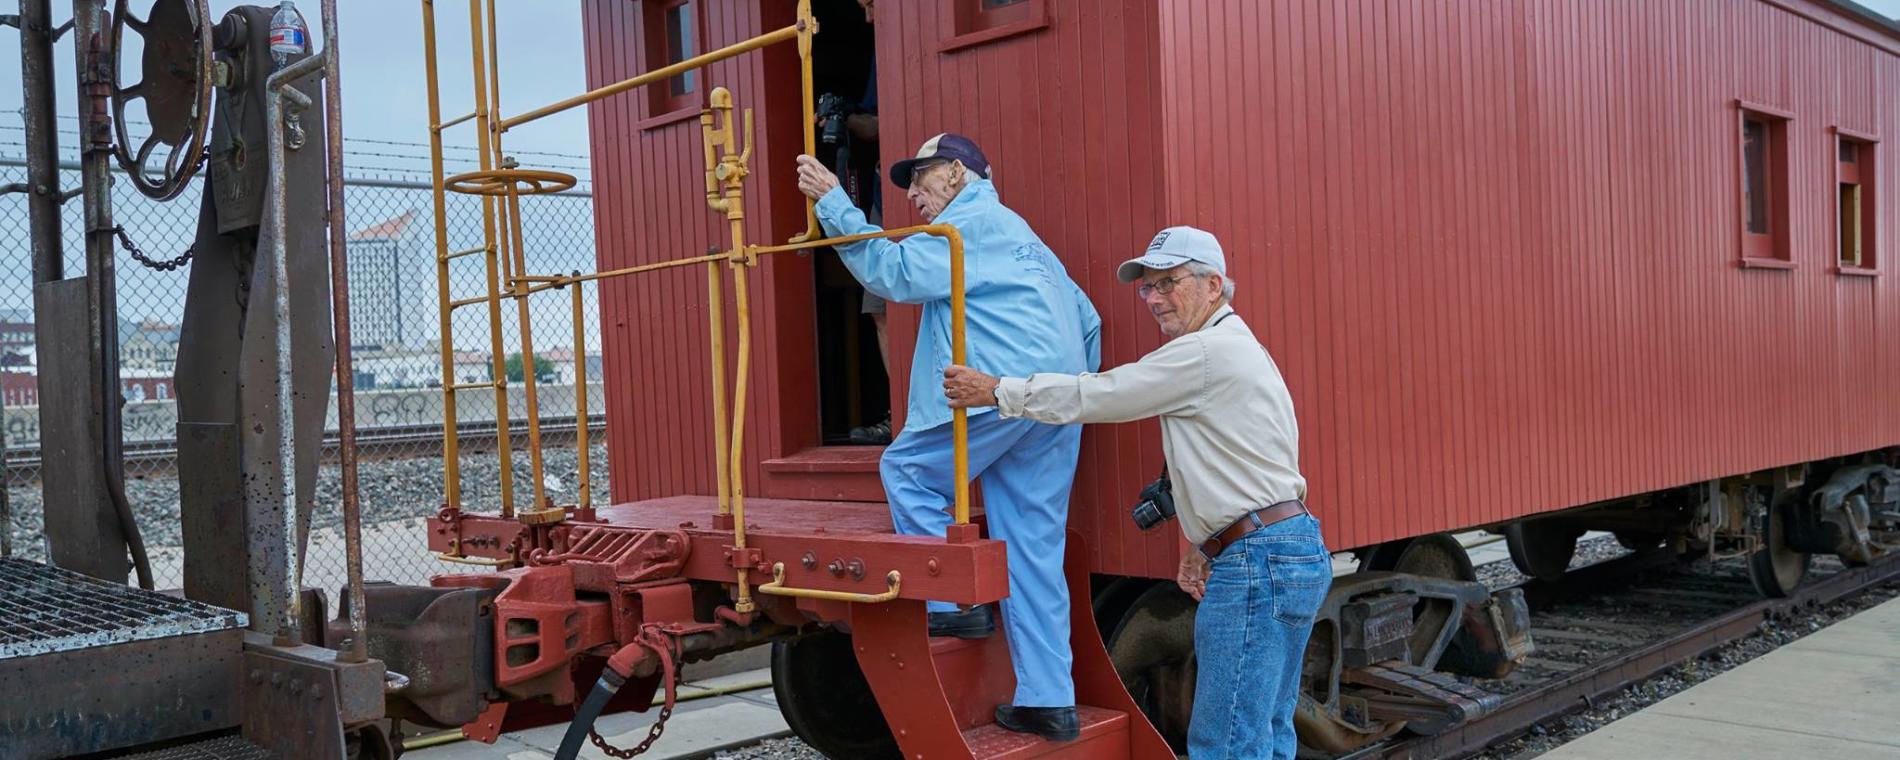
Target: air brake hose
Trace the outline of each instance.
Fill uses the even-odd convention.
[[[588,696],[577,709],[555,756],[555,760],[575,760],[585,744],[594,724],[612,698],[627,680],[611,669],[605,669]]]

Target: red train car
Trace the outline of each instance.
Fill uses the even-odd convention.
[[[1521,615],[1521,600],[1487,598],[1451,531],[1503,530],[1521,569],[1541,577],[1562,574],[1583,531],[1612,530],[1630,547],[1746,557],[1765,594],[1793,589],[1815,552],[1863,562],[1900,543],[1900,289],[1893,269],[1900,232],[1900,26],[1844,0],[1707,0],[1675,3],[1166,0],[958,0],[877,3],[871,24],[853,0],[815,1],[814,72],[828,162],[892,163],[941,130],[973,135],[991,157],[1001,198],[1042,234],[1102,313],[1105,366],[1133,361],[1163,339],[1112,270],[1163,226],[1194,223],[1224,239],[1243,312],[1286,374],[1300,418],[1302,465],[1330,546],[1357,553],[1364,571],[1337,579],[1315,639],[1321,660],[1487,672],[1522,654],[1521,620],[1500,622],[1491,640],[1453,642],[1456,603]],[[749,280],[754,349],[743,488],[783,508],[871,526],[884,514],[875,445],[853,445],[851,431],[902,407],[916,310],[891,306],[887,373],[854,285],[830,252],[763,259]],[[589,106],[602,271],[724,250],[728,223],[706,211],[700,116],[713,85],[728,87],[760,124],[748,187],[747,238],[781,242],[806,227],[792,160],[802,149],[798,51],[780,44]],[[614,519],[677,520],[713,491],[707,281],[692,268],[604,282],[601,299],[614,501],[630,505]],[[1087,428],[1070,516],[1107,650],[1152,725],[1177,742],[1185,723],[1191,603],[1168,583],[1183,547],[1174,531],[1137,532],[1126,508],[1162,462],[1153,421]],[[599,87],[796,23],[787,0],[589,0],[585,5],[589,87]],[[1345,752],[1396,732],[1405,721],[1345,717],[1337,665],[1309,683],[1298,726],[1308,749]],[[842,720],[852,703],[793,690],[779,700],[793,726],[821,747],[889,747],[886,727]],[[835,676],[869,661],[832,642],[778,645],[778,676],[852,695]],[[1376,642],[1338,625],[1343,607],[1383,595],[1409,600],[1360,615],[1401,615],[1406,637]],[[1442,715],[1412,725],[1449,725],[1487,703],[1444,685]],[[803,604],[799,608],[875,637],[899,624]],[[983,718],[946,691],[972,757]],[[878,693],[906,754],[924,744]],[[918,222],[903,202],[883,207],[886,228]],[[847,115],[876,101],[876,141]],[[954,559],[976,573],[993,560],[980,546]],[[693,554],[685,570],[717,578],[718,563]],[[938,673],[971,655],[937,650]],[[866,666],[874,686],[901,676]]]
[[[1332,547],[1364,547],[1900,444],[1900,292],[1886,258],[1900,232],[1900,166],[1889,141],[1900,127],[1900,30],[1854,4],[1808,0],[1601,5],[1581,2],[1367,3],[952,0],[881,4],[871,27],[850,2],[820,3],[819,85],[856,95],[874,65],[886,165],[938,130],[970,133],[990,152],[1002,197],[1048,241],[1103,313],[1104,364],[1132,361],[1162,338],[1110,270],[1161,226],[1185,222],[1214,230],[1233,251],[1237,303],[1286,372],[1301,420],[1302,464]],[[698,210],[697,116],[706,82],[729,83],[763,123],[750,234],[779,240],[804,227],[790,159],[800,150],[795,57],[785,49],[714,65],[696,90],[597,104],[592,113],[602,269],[702,252],[720,243],[724,222]],[[760,355],[748,489],[764,496],[880,501],[875,448],[826,445],[824,384],[880,383],[900,411],[916,310],[893,307],[892,378],[861,356],[859,377],[821,363],[820,335],[870,329],[821,311],[835,272],[822,255],[763,263],[752,297],[769,315],[754,336]],[[640,388],[608,402],[616,500],[712,491],[708,444],[683,432],[707,417],[704,320],[701,278],[682,272],[655,293],[648,282],[610,287],[604,298],[609,387]],[[1124,506],[1161,463],[1153,422],[1088,428],[1071,520],[1091,538],[1096,573],[1159,577],[1173,571],[1177,540],[1131,529]],[[669,18],[706,50],[788,23],[789,2],[588,3],[590,85],[606,84],[669,61]],[[888,227],[918,221],[901,202],[886,209]]]

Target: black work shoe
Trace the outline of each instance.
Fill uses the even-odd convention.
[[[988,604],[965,611],[928,613],[929,635],[933,637],[947,636],[968,639],[978,639],[987,637],[993,633],[995,624]]]
[[[852,444],[867,445],[889,445],[892,441],[891,415],[887,412],[883,419],[877,424],[853,428],[849,431],[848,439]]]
[[[1013,732],[1034,734],[1051,741],[1069,741],[1079,738],[1079,720],[1075,707],[1021,707],[1005,704],[995,708],[995,722],[1000,726]]]

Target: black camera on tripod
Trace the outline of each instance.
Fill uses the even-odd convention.
[[[856,111],[855,104],[835,93],[827,92],[821,94],[816,105],[817,118],[820,122],[820,141],[828,145],[838,145],[843,143],[846,137],[847,118]]]
[[[1161,477],[1148,485],[1140,493],[1140,501],[1131,509],[1131,517],[1138,528],[1146,531],[1176,516],[1176,509],[1171,490],[1171,482],[1165,472]]]

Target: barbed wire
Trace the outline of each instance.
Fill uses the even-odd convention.
[[[419,142],[345,136],[345,154],[370,155],[421,160],[431,160],[427,152],[431,147],[427,142]],[[388,146],[414,148],[424,152],[418,155],[378,153],[359,149],[353,150],[346,146],[352,143],[383,145]],[[508,155],[590,160],[590,156],[585,154],[532,150],[506,149]],[[463,151],[479,154],[480,149],[475,146],[448,144],[442,145],[445,151]],[[24,133],[26,128],[22,125],[0,124],[0,131]],[[78,129],[61,129],[55,131],[62,136],[79,137]],[[452,161],[472,162],[478,159],[445,156],[445,160]],[[556,168],[591,168],[568,165],[551,164],[541,165]],[[127,119],[129,125],[150,127],[149,123]],[[75,117],[61,116],[61,120],[76,121]]]

